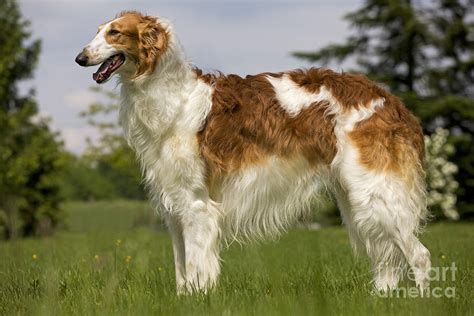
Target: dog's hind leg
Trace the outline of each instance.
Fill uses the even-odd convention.
[[[379,290],[384,290],[396,288],[401,277],[405,262],[402,254],[392,239],[382,226],[378,222],[372,214],[375,206],[369,205],[364,207],[355,203],[354,198],[350,199],[347,192],[340,190],[336,193],[337,205],[340,210],[343,221],[347,229],[352,246],[356,253],[367,252],[371,260],[374,274],[374,287]]]
[[[407,262],[413,272],[416,284],[424,290],[428,285],[428,274],[430,267],[429,251],[425,248],[417,238],[416,234],[420,220],[420,215],[423,211],[423,192],[393,175],[385,174],[378,174],[360,169],[353,165],[352,172],[345,176],[344,182],[347,204],[351,210],[344,215],[346,224],[353,239],[364,247],[372,261],[374,273],[374,285],[376,289],[384,291],[395,288],[404,272]],[[357,171],[361,171],[356,177]]]
[[[416,236],[420,224],[427,216],[422,166],[423,156],[423,134],[418,122],[404,107],[398,99],[382,93],[364,106],[353,107],[349,110],[343,108],[336,102],[330,105],[330,110],[335,113],[334,130],[337,140],[337,153],[331,164],[332,171],[344,196],[338,201],[347,201],[346,206],[349,212],[342,210],[352,238],[363,246],[371,259],[374,271],[374,284],[377,289],[384,290],[395,288],[404,271],[407,263],[413,271],[417,285],[423,289],[428,286],[428,274],[430,267],[429,251],[419,242]]]
[[[336,198],[337,206],[341,214],[342,221],[348,232],[350,242],[353,249],[356,254],[361,253],[364,249],[364,245],[357,231],[352,217],[350,204],[348,200],[347,193],[340,188],[334,192]]]
[[[212,201],[205,202],[198,200],[191,205],[190,209],[182,214],[182,223],[185,248],[185,257],[186,285],[188,292],[201,291],[205,292],[215,285],[218,276],[220,272],[220,261],[219,257],[220,243],[219,211]]]

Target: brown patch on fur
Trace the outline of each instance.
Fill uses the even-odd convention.
[[[385,92],[385,102],[383,107],[378,108],[374,114],[368,119],[358,123],[349,135],[350,139],[359,150],[360,156],[360,162],[370,170],[394,172],[401,175],[409,173],[413,171],[418,172],[424,159],[424,141],[422,129],[418,120],[402,103],[398,98]]]
[[[254,164],[264,161],[271,155],[287,158],[303,155],[311,164],[316,165],[321,163],[328,164],[333,160],[336,152],[336,141],[333,131],[332,117],[324,113],[328,104],[323,102],[314,104],[301,112],[295,117],[290,117],[277,101],[273,87],[266,78],[264,74],[242,78],[236,75],[202,75],[201,70],[195,70],[195,74],[202,80],[214,87],[211,111],[208,116],[205,125],[198,135],[200,151],[207,164],[209,181],[214,182],[221,175]]]
[[[288,73],[290,78],[301,87],[312,93],[318,93],[322,85],[329,90],[338,102],[344,109],[357,108],[361,106],[368,106],[372,100],[376,99],[386,94],[385,90],[364,76],[355,74],[345,73],[338,73],[328,69],[316,68],[312,68],[305,70],[295,70]]]
[[[212,109],[202,130],[197,136],[201,153],[207,163],[211,183],[222,174],[264,161],[272,154],[287,159],[301,154],[313,165],[321,164],[330,165],[336,153],[336,139],[334,133],[333,117],[325,113],[328,104],[324,102],[314,104],[303,110],[295,117],[290,117],[277,101],[273,87],[267,80],[266,76],[280,77],[286,73],[266,73],[244,78],[234,75],[226,76],[222,75],[203,74],[201,70],[194,69],[196,76],[214,88]],[[385,102],[370,118],[358,123],[348,137],[360,151],[360,163],[371,170],[388,171],[404,174],[407,168],[419,172],[424,156],[424,144],[422,130],[418,121],[404,106],[400,100],[363,76],[348,74],[339,74],[329,70],[312,68],[307,70],[297,70],[287,73],[298,85],[313,93],[318,93],[321,86],[325,86],[345,110],[370,105],[372,101],[383,98]]]
[[[369,119],[359,122],[349,136],[360,152],[360,162],[366,167],[371,170],[396,172],[400,174],[405,172],[407,168],[416,169],[421,166],[424,158],[424,144],[423,133],[419,121],[402,103],[398,98],[392,95],[364,76],[346,73],[339,73],[326,69],[311,68],[307,70],[296,70],[288,73],[291,79],[309,92],[318,93],[322,85],[327,88],[342,107],[347,110],[364,106],[369,106],[373,100],[384,99],[384,106],[377,109]]]
[[[146,16],[134,11],[126,11],[119,14],[116,19],[111,23],[106,31],[105,38],[107,42],[121,50],[126,52],[127,56],[133,58],[137,65],[137,69],[132,78],[135,78],[143,74],[148,74],[154,71],[161,55],[165,52],[168,45],[169,37],[168,33],[155,17],[150,16]]]

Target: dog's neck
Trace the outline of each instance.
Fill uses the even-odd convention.
[[[180,45],[173,39],[168,50],[161,58],[153,73],[133,80],[121,80],[121,96],[120,123],[124,130],[124,135],[129,143],[136,151],[138,155],[143,157],[150,150],[160,150],[163,143],[174,134],[185,135],[194,135],[201,126],[211,106],[212,89],[197,78],[190,63],[186,61]]]

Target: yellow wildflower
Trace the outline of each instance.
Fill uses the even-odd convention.
[[[32,260],[37,260],[38,258],[39,257],[35,254],[32,255]]]

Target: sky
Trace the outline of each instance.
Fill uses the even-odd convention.
[[[290,53],[296,50],[307,51],[317,49],[330,43],[343,41],[350,32],[349,26],[341,17],[360,6],[361,0],[305,0],[301,1],[281,0],[228,0],[200,1],[180,0],[170,1],[148,0],[131,1],[111,0],[18,0],[24,17],[30,21],[33,38],[42,39],[42,50],[34,78],[21,87],[34,87],[42,116],[50,117],[53,130],[59,131],[67,149],[77,154],[84,150],[87,138],[96,139],[99,134],[78,114],[100,98],[89,89],[96,84],[91,77],[95,69],[79,67],[74,61],[75,57],[95,35],[98,25],[113,18],[120,11],[137,10],[147,14],[163,17],[171,21],[189,60],[198,67],[210,71],[215,70],[243,75],[269,71],[278,71],[311,66],[306,62],[292,57]],[[103,88],[111,90],[118,89],[111,79]]]

